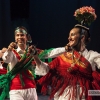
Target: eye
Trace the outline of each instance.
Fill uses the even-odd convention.
[[[21,36],[26,36],[23,34],[21,34]]]
[[[71,36],[75,36],[76,34],[75,33],[71,33]]]
[[[16,36],[19,36],[19,34],[16,34]]]

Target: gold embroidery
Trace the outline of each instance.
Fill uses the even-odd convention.
[[[71,64],[71,67],[74,67],[75,63],[76,64],[84,68],[86,68],[86,65],[80,60],[81,56],[81,53],[80,56],[77,58],[74,54],[73,60],[72,57],[72,53],[67,53],[69,52],[62,54],[61,57],[63,60]]]

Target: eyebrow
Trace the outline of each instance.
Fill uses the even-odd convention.
[[[70,35],[75,34],[77,33],[70,33]]]

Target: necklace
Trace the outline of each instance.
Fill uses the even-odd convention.
[[[82,53],[83,52],[80,52],[80,56],[75,60],[74,50],[72,50],[72,60],[71,67],[75,67],[73,66],[80,60]]]
[[[73,70],[73,68],[77,62],[80,60],[82,54],[82,52],[80,53],[80,56],[78,58],[77,57],[75,57],[75,55],[74,55],[74,49],[72,50],[72,63],[71,63],[71,66],[67,69],[67,72],[71,72]],[[66,56],[65,56],[66,57]],[[77,58],[77,59],[76,58]],[[76,59],[76,60],[75,60]]]

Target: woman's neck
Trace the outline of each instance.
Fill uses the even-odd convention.
[[[80,43],[78,44],[77,45],[73,47],[76,51],[80,52],[84,51],[86,46]]]
[[[80,51],[80,47],[77,45],[78,46],[74,46],[73,49],[79,52]]]

